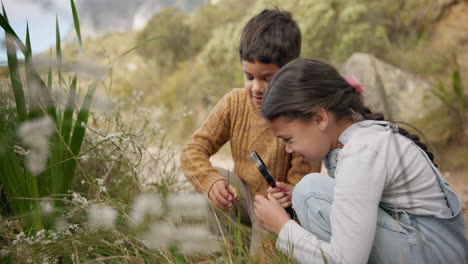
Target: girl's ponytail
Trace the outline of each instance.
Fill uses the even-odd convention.
[[[413,141],[413,142],[423,150],[424,150],[432,162],[437,168],[438,166],[434,161],[434,154],[428,150],[428,148],[425,144],[421,142],[419,136],[410,133],[405,129],[399,126],[398,128],[398,132],[402,135]],[[380,113],[376,113],[372,112],[369,108],[363,105],[362,100],[362,99],[358,98],[359,102],[356,104],[359,105],[357,112],[362,115],[363,119],[366,120],[373,120],[386,121],[384,115]],[[400,123],[402,122],[398,122],[396,123]],[[389,121],[392,122],[394,121]],[[409,124],[404,124],[407,125]]]

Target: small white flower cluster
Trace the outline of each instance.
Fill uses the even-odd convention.
[[[104,184],[104,179],[100,178],[96,179],[97,184],[99,188],[99,190],[101,193],[105,193],[107,190],[106,186]]]
[[[87,162],[89,158],[89,155],[82,155],[81,157],[80,155],[80,160],[84,162]]]
[[[206,226],[198,225],[191,225],[177,228],[173,225],[169,223],[160,223],[151,225],[150,231],[142,236],[143,243],[150,248],[159,250],[170,247],[172,245],[176,245],[182,253],[189,255],[189,254],[200,253],[207,253],[211,251],[218,250],[219,243],[209,238],[210,234],[208,229]]]
[[[3,247],[0,251],[0,258],[6,258],[10,253],[10,251],[8,249],[4,248]]]
[[[169,210],[169,216],[175,218],[187,217],[200,218],[206,217],[208,214],[208,206],[206,198],[202,195],[198,194],[176,194],[168,197],[167,202]]]
[[[59,231],[42,229],[35,234],[31,236],[27,236],[22,232],[16,235],[15,240],[11,241],[13,246],[8,249],[1,250],[0,257],[14,256],[20,259],[27,258],[20,262],[33,263],[58,263],[58,261],[55,261],[53,257],[48,255],[48,252],[45,251],[38,254],[29,254],[31,247],[44,247],[54,243],[58,243],[64,235],[67,235],[67,233]]]
[[[30,151],[31,150],[26,150],[20,146],[16,145],[14,147],[14,152],[15,152],[20,155],[25,156],[29,155]]]
[[[19,128],[18,133],[24,145],[29,146],[29,153],[26,157],[27,161],[26,163],[29,170],[34,174],[38,174],[45,169],[46,163],[48,157],[49,145],[49,139],[50,135],[54,132],[54,125],[52,121],[48,116],[41,117],[43,118],[22,122]]]
[[[140,225],[144,221],[146,217],[160,217],[163,213],[163,206],[162,201],[159,195],[148,193],[143,193],[138,196],[135,200],[133,204],[132,210],[130,214],[130,220],[133,225]]]
[[[76,193],[72,193],[72,198],[71,202],[77,205],[82,206],[88,206],[89,203],[87,199],[81,196],[80,194]]]
[[[135,201],[131,215],[132,222],[137,225],[141,223],[147,216],[156,217],[166,215],[166,221],[151,224],[150,230],[141,237],[146,246],[153,249],[164,249],[174,245],[178,246],[181,251],[185,254],[208,252],[216,249],[217,243],[209,239],[209,232],[207,226],[203,226],[199,224],[195,225],[176,226],[173,224],[182,218],[195,218],[199,219],[206,218],[208,214],[208,204],[206,198],[200,194],[178,194],[167,196],[167,213],[163,211],[162,201],[160,196],[153,194],[146,193],[139,196]]]
[[[184,105],[182,116],[183,117],[193,116],[193,112],[192,110],[188,111],[187,106]]]
[[[53,206],[52,202],[47,200],[44,200],[40,202],[40,210],[43,215],[50,215],[53,211]]]
[[[134,99],[132,103],[135,104],[136,104],[141,101],[141,98],[144,94],[145,93],[141,90],[133,90],[132,93],[132,97],[133,95]]]
[[[88,226],[93,229],[103,229],[110,230],[114,228],[114,224],[118,214],[116,210],[113,208],[107,205],[96,205],[88,209]]]

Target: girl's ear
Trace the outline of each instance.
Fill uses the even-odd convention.
[[[314,118],[314,120],[313,120],[317,126],[320,130],[325,130],[328,126],[330,119],[329,112],[324,109],[325,108],[321,108],[315,113]]]

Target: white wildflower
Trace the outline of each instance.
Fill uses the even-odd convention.
[[[206,198],[201,194],[175,194],[177,195],[172,195],[168,197],[168,203],[169,215],[172,217],[193,217],[200,218],[207,217],[208,211],[208,203]]]
[[[78,230],[79,228],[78,224],[69,224],[68,226],[68,230]]]
[[[48,139],[54,130],[54,125],[51,119],[47,115],[45,117],[38,119],[30,121],[26,121],[21,124],[18,130],[18,133],[24,145],[29,146],[29,155],[27,155],[27,160],[26,164],[29,169],[33,174],[37,174],[45,169],[46,163],[48,157],[49,143],[49,139]]]
[[[1,249],[0,252],[0,257],[5,258],[3,257],[7,257],[10,253],[10,251],[6,249]]]
[[[89,156],[87,155],[82,155],[80,158],[80,160],[84,161],[82,162],[87,162],[89,158]]]
[[[134,62],[129,63],[127,65],[127,69],[131,72],[132,72],[136,71],[138,67],[137,66]]]
[[[97,181],[96,182],[99,188],[100,192],[105,193],[107,190],[106,186],[104,186],[104,179],[99,178],[95,180]]]
[[[47,245],[52,243],[54,241],[47,239],[46,240],[42,240],[41,244],[43,245]]]
[[[152,249],[163,249],[168,247],[174,240],[174,236],[175,230],[173,226],[167,223],[159,223],[151,225],[150,231],[142,236],[143,241],[146,246]]]
[[[40,204],[40,209],[42,214],[48,216],[46,215],[50,215],[53,211],[53,206],[51,201],[41,201]]]
[[[111,229],[114,227],[114,223],[117,217],[117,211],[113,208],[109,206],[105,205],[101,205],[99,206],[95,206],[91,207],[88,211],[88,223],[89,227],[96,229]]]
[[[163,211],[163,207],[162,202],[160,196],[155,194],[145,193],[139,195],[134,202],[130,217],[134,225],[138,225],[142,223],[146,216],[157,217],[161,215]]]
[[[58,218],[55,223],[55,228],[60,231],[63,231],[67,230],[68,223],[67,222],[64,218]]]
[[[20,155],[25,156],[29,155],[30,151],[31,150],[26,150],[20,146],[16,145],[14,147],[14,152],[15,152]]]
[[[88,204],[88,200],[80,195],[81,194],[76,193],[72,193],[72,203],[79,204],[77,205],[87,206]]]
[[[179,244],[179,249],[185,254],[202,253],[206,253],[210,251],[217,250],[217,246],[220,245],[215,240],[209,239],[210,234],[208,228],[205,226],[198,226],[192,225],[187,227],[179,228],[175,234],[175,238]]]
[[[39,238],[43,238],[45,234],[45,229],[42,229],[36,233],[36,237]]]
[[[50,234],[50,238],[54,241],[56,241],[58,238],[58,236],[56,232],[51,231]]]

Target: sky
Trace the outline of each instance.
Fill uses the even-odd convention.
[[[50,47],[55,44],[55,26],[56,16],[58,18],[61,37],[64,38],[73,25],[73,22],[69,0],[2,0],[10,23],[12,27],[23,42],[25,41],[26,31],[26,23],[29,23],[30,36],[33,53],[37,53],[46,50]],[[0,50],[0,65],[6,65],[6,52],[3,44]],[[0,44],[4,42],[4,31],[0,29]]]

